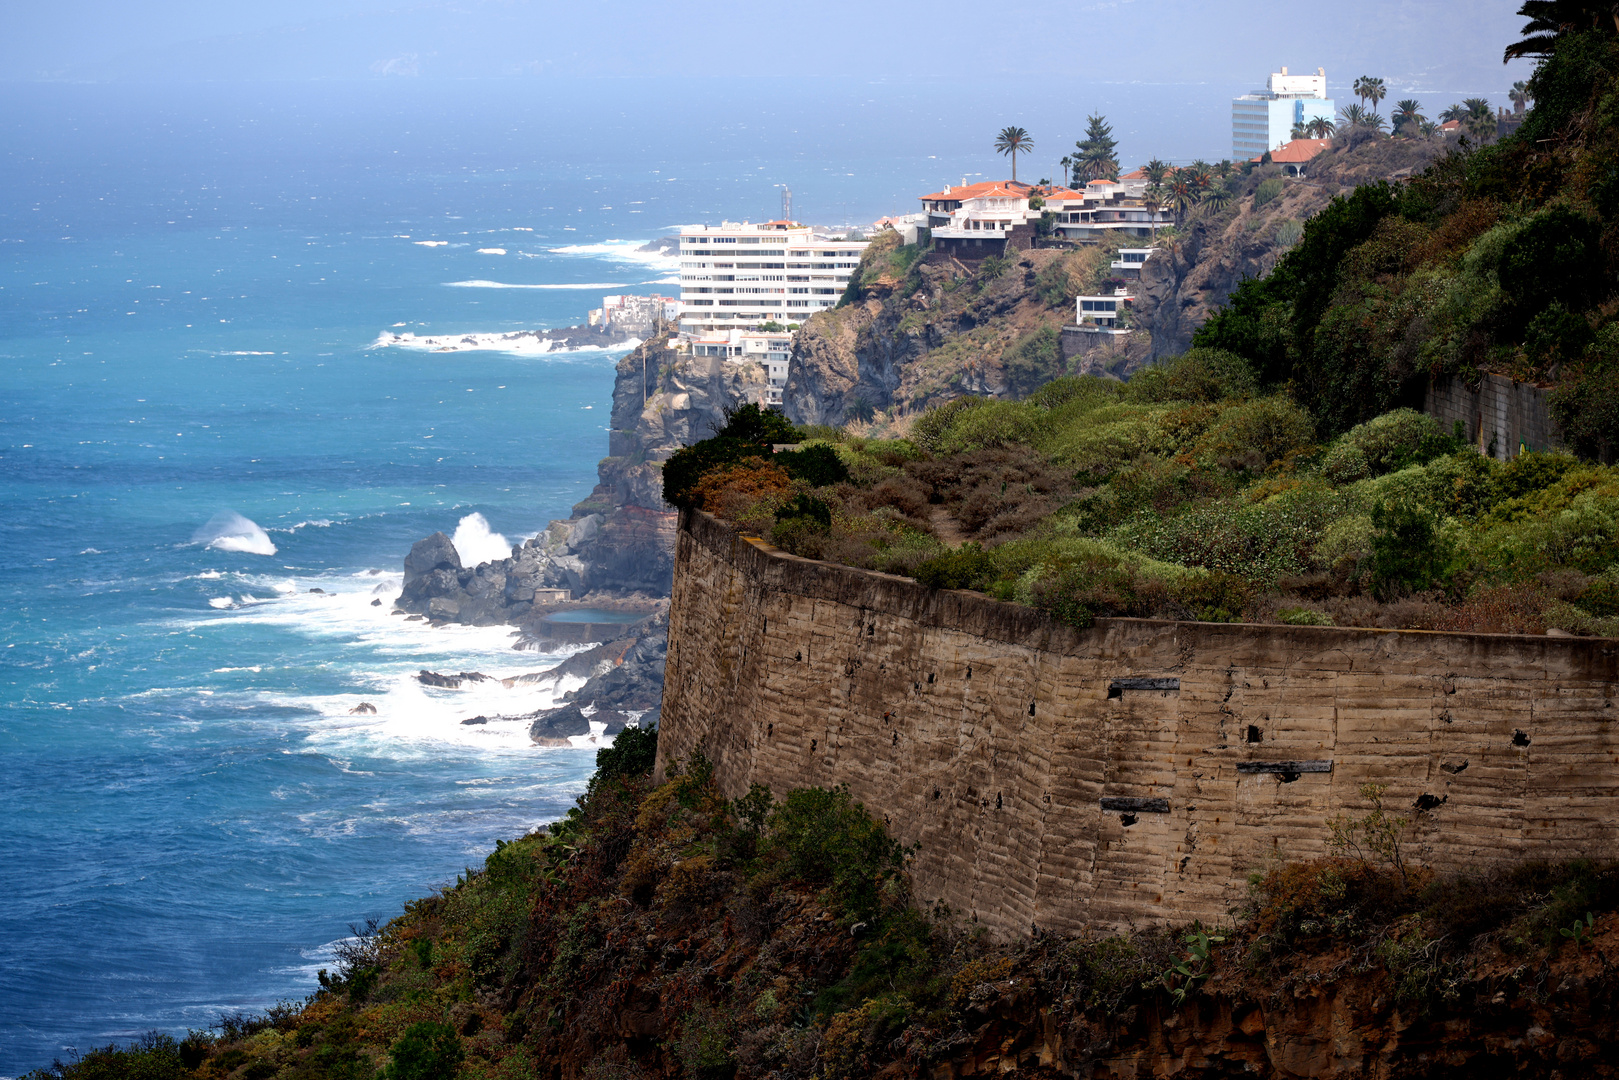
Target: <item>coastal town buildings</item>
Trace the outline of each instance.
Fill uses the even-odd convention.
[[[1277,149],[1290,140],[1293,127],[1321,117],[1333,122],[1336,115],[1335,100],[1327,96],[1324,69],[1318,68],[1314,75],[1292,75],[1283,67],[1269,76],[1266,89],[1234,98],[1232,109],[1232,157],[1237,160],[1249,159]]]
[[[815,312],[835,306],[848,284],[867,241],[831,239],[793,221],[779,220],[761,223],[728,223],[682,227],[679,240],[681,290],[679,327],[683,338],[695,338],[731,330],[755,330],[764,324],[799,325]]]
[[[648,296],[626,295],[603,296],[603,307],[588,312],[588,324],[648,336],[675,322],[679,313],[679,300],[657,294]]]
[[[792,332],[785,330],[749,330],[727,329],[710,331],[686,337],[684,344],[695,356],[713,356],[736,362],[757,362],[763,366],[766,376],[765,396],[758,404],[769,406],[780,406],[787,379],[788,363],[792,347]]]

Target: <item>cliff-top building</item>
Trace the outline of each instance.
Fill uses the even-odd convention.
[[[1315,75],[1290,75],[1286,66],[1269,76],[1266,89],[1233,99],[1232,116],[1233,159],[1238,161],[1258,157],[1290,141],[1295,126],[1322,117],[1332,122],[1336,114],[1335,101],[1327,96],[1324,69],[1318,68]]]
[[[845,290],[867,242],[829,239],[796,222],[781,220],[755,224],[726,222],[718,226],[696,225],[680,229],[681,312],[679,326],[683,336],[712,340],[731,331],[751,331],[766,323],[801,324],[813,313],[834,307]]]

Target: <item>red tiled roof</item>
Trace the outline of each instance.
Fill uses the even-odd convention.
[[[1144,167],[1139,167],[1128,173],[1123,174],[1118,178],[1121,180],[1131,180],[1148,179]]]
[[[1439,125],[1439,130],[1446,131],[1456,130],[1460,128],[1461,124],[1459,120],[1450,120]]]
[[[1287,143],[1270,153],[1272,163],[1283,164],[1298,164],[1307,162],[1332,145],[1332,139],[1298,139]],[[1257,161],[1262,160],[1262,155],[1250,160]]]
[[[958,186],[946,191],[941,191],[920,196],[919,200],[930,201],[963,201],[970,198],[980,197],[989,193],[990,189],[1003,188],[1008,189],[1006,193],[1020,197],[1025,197],[1033,186],[1020,181],[986,181],[962,187]]]

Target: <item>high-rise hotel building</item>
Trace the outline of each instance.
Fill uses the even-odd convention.
[[[1324,69],[1318,68],[1315,75],[1290,75],[1286,66],[1269,76],[1266,89],[1233,99],[1232,119],[1233,159],[1239,162],[1259,157],[1291,140],[1294,126],[1321,117],[1333,122],[1336,115],[1335,101],[1327,96]]]
[[[727,222],[717,226],[688,226],[680,231],[681,333],[711,337],[716,332],[753,329],[764,323],[801,324],[813,313],[835,306],[847,287],[867,242],[825,239],[807,227],[787,220],[752,224]]]

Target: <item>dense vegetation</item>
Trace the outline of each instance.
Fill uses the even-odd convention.
[[[762,787],[727,801],[700,757],[659,787],[649,777],[657,734],[630,729],[598,757],[601,767],[579,807],[551,827],[497,847],[484,864],[382,926],[359,927],[310,999],[255,1016],[236,1015],[180,1041],[156,1033],[129,1047],[107,1047],[32,1074],[31,1080],[227,1078],[234,1080],[460,1080],[544,1077],[827,1078],[930,1075],[941,1062],[968,1063],[1001,1054],[1031,1066],[1040,1045],[1061,1047],[1075,1066],[1147,1043],[1176,1009],[1195,1016],[1203,1001],[1263,1003],[1274,1036],[1285,1028],[1290,1007],[1339,982],[1376,1002],[1364,1019],[1435,1037],[1466,1039],[1472,1055],[1539,1056],[1492,1021],[1472,1033],[1465,1018],[1504,1000],[1524,1015],[1553,1006],[1611,937],[1609,912],[1619,905],[1619,871],[1591,863],[1537,864],[1469,881],[1439,880],[1407,866],[1401,854],[1406,823],[1383,810],[1378,788],[1363,791],[1370,812],[1328,822],[1330,859],[1263,869],[1253,877],[1250,903],[1227,926],[993,943],[941,907],[914,907],[905,871],[907,855],[844,789],[800,789],[778,803]],[[1584,1043],[1608,1053],[1600,1032]]]
[[[801,431],[801,449],[781,454],[726,433],[683,452],[702,469],[675,469],[665,489],[672,502],[707,509],[795,553],[913,576],[935,587],[975,589],[1036,607],[1082,627],[1101,614],[1530,633],[1619,634],[1619,470],[1561,454],[1524,453],[1507,464],[1479,452],[1416,411],[1393,410],[1323,442],[1320,421],[1288,394],[1267,391],[1244,358],[1220,350],[1196,349],[1169,364],[1142,372],[1126,384],[1095,378],[1060,378],[1018,403],[965,397],[922,415],[904,439],[867,440],[826,428]],[[792,430],[777,417],[774,441]]]

